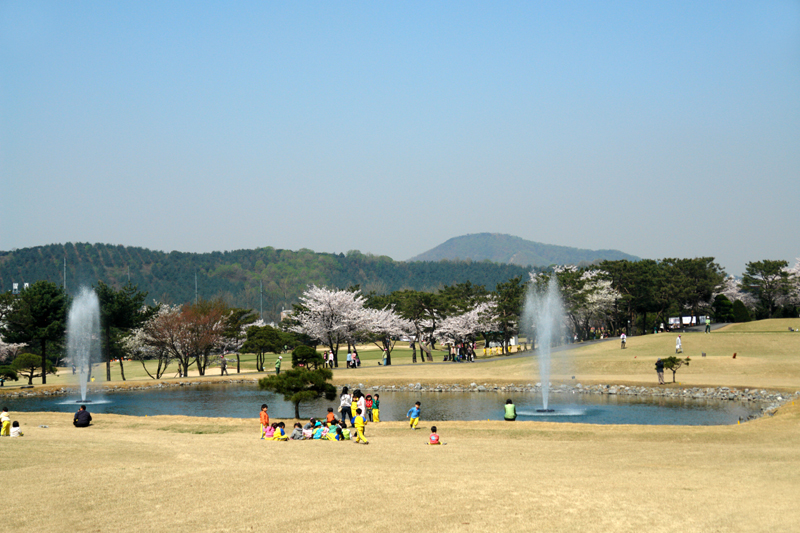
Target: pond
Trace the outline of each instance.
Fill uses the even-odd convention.
[[[386,421],[405,420],[406,411],[418,400],[422,405],[422,421],[467,420],[502,420],[505,399],[511,398],[517,406],[518,420],[607,424],[674,425],[720,425],[731,424],[759,412],[759,404],[719,400],[699,400],[672,398],[582,394],[551,394],[549,402],[554,413],[536,413],[542,406],[541,396],[533,393],[457,392],[385,392],[379,392],[381,399],[381,420]],[[231,384],[201,385],[194,386],[118,392],[92,396],[88,408],[91,413],[109,413],[138,416],[177,415],[210,417],[257,418],[262,403],[268,403],[270,416],[276,419],[294,418],[294,406],[279,395],[259,390],[255,385]],[[12,411],[54,411],[73,412],[77,410],[75,396],[45,396],[1,400]],[[300,412],[302,417],[324,416],[328,407],[338,408],[338,400],[329,402],[324,400],[301,403]]]

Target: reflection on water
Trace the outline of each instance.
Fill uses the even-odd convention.
[[[422,421],[465,420],[503,420],[503,403],[510,397],[517,406],[518,420],[545,420],[549,422],[573,422],[605,424],[680,425],[711,425],[732,424],[758,411],[758,405],[726,401],[599,395],[563,394],[549,396],[552,413],[536,413],[542,406],[541,395],[519,393],[381,392],[381,420],[405,420],[406,411],[418,400],[422,405]],[[88,410],[95,413],[110,413],[139,416],[150,415],[179,415],[211,417],[258,418],[261,403],[268,403],[270,416],[277,419],[294,417],[294,406],[273,393],[261,391],[254,385],[232,385],[222,384],[110,393],[99,396],[89,396]],[[77,409],[76,398],[31,397],[22,399],[7,398],[2,402],[12,411],[54,411],[73,412]],[[300,412],[303,417],[324,417],[328,407],[338,408],[338,399],[332,402],[321,400],[301,403]]]

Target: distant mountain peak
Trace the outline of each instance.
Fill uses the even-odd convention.
[[[516,236],[497,233],[479,233],[450,238],[438,246],[408,260],[415,261],[465,260],[480,261],[488,260],[497,263],[504,263],[522,266],[537,266],[541,267],[557,264],[570,264],[589,263],[599,260],[638,260],[639,258],[617,250],[590,250],[547,244],[526,240]]]

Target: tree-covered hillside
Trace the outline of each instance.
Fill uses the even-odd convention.
[[[295,251],[266,248],[200,254],[176,252],[167,253],[141,248],[101,244],[67,243],[0,252],[0,290],[10,291],[13,283],[32,283],[38,280],[47,280],[60,283],[64,276],[64,262],[66,258],[66,286],[68,294],[75,294],[81,285],[96,285],[100,280],[118,288],[129,280],[149,295],[148,300],[176,303],[194,301],[196,274],[198,297],[206,299],[220,298],[233,306],[260,309],[260,288],[263,284],[264,319],[278,320],[281,309],[289,309],[309,283],[339,288],[359,285],[365,293],[383,294],[402,289],[433,290],[439,287],[468,281],[492,289],[496,284],[525,273],[530,269],[514,265],[467,261],[399,262],[385,256],[375,256],[352,252],[345,254],[316,253],[305,249]]]
[[[482,261],[487,260],[498,263],[506,263],[524,266],[533,266],[544,267],[569,264],[576,265],[604,260],[625,260],[634,261],[640,258],[615,250],[592,250],[545,244],[531,241],[510,235],[491,233],[481,233],[452,238],[440,245],[411,259],[413,261],[465,260]]]

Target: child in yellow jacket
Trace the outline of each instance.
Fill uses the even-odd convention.
[[[285,422],[279,422],[276,427],[273,435],[272,440],[281,441],[288,441],[288,436],[285,431]]]
[[[354,442],[357,443],[361,441],[365,444],[369,444],[368,440],[365,438],[364,433],[365,427],[367,422],[362,414],[362,410],[360,408],[356,410],[356,415],[354,424],[356,429],[357,434]]]
[[[0,436],[10,436],[10,432],[11,422],[7,407],[4,407],[0,415],[0,424],[1,422],[0,431]]]

